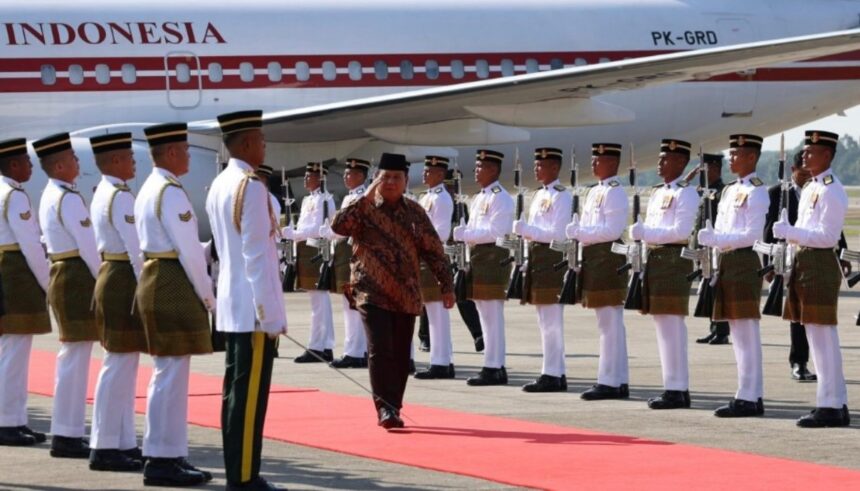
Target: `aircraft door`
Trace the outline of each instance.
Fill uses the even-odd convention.
[[[750,79],[755,73],[755,69],[737,73],[743,80],[724,84],[723,117],[751,117],[754,110],[758,84]],[[748,22],[744,19],[728,18],[717,19],[717,33],[720,45],[723,46],[753,42],[759,39]]]
[[[170,106],[175,109],[189,109],[197,107],[201,102],[202,78],[199,59],[194,53],[186,51],[169,52],[164,59],[167,98]]]

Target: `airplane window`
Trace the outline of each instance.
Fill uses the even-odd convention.
[[[297,80],[301,81],[305,81],[309,80],[310,72],[309,63],[302,61],[295,63],[295,68]]]
[[[110,71],[109,67],[105,64],[98,64],[95,68],[95,78],[98,83],[103,85],[109,83],[110,79]]]
[[[411,80],[414,74],[412,62],[408,60],[403,60],[400,64],[400,72],[402,80]]]
[[[606,57],[602,57],[599,59],[599,63],[606,63],[612,61],[608,58]]]
[[[136,81],[136,67],[132,64],[123,64],[121,69],[122,75],[122,79],[123,83],[128,84],[134,84]]]
[[[558,58],[553,58],[550,62],[550,69],[554,70],[559,69],[564,67],[564,64],[562,60]]]
[[[433,80],[438,79],[440,71],[439,70],[439,63],[435,60],[427,60],[425,63],[425,74],[428,79]]]
[[[502,76],[506,76],[505,77],[514,75],[514,64],[512,60],[508,59],[502,59],[501,66]]]
[[[75,85],[79,85],[83,83],[84,76],[84,72],[81,65],[71,65],[68,72],[69,74],[69,80],[71,84]]]
[[[533,58],[530,58],[526,60],[526,69],[527,73],[534,73],[538,71],[539,71],[539,64],[537,60]]]
[[[52,65],[41,65],[41,80],[44,85],[54,85],[56,82],[56,68]]]
[[[282,67],[280,63],[276,62],[270,62],[268,65],[268,74],[269,80],[273,82],[277,82],[281,81],[282,77]]]
[[[479,78],[483,79],[489,77],[489,64],[487,60],[480,59],[476,61],[476,73]]]
[[[210,63],[208,66],[208,76],[210,81],[216,83],[220,83],[223,79],[223,70],[221,64],[217,63]]]
[[[586,59],[579,57],[575,59],[574,63],[576,66],[580,66],[587,65],[588,63]]]
[[[464,64],[462,60],[452,60],[450,65],[451,69],[451,73],[454,79],[462,79],[465,74]]]
[[[254,71],[252,63],[248,62],[241,62],[239,68],[241,81],[245,82],[249,82],[253,81],[254,77]]]
[[[388,77],[388,65],[385,61],[377,60],[374,64],[374,68],[375,76],[377,80],[386,80]]]
[[[350,80],[357,81],[361,80],[362,76],[362,72],[361,63],[357,61],[350,61],[348,65],[348,69],[349,75]]]
[[[326,61],[322,63],[323,76],[324,80],[329,81],[335,80],[337,75],[336,66],[334,62],[330,61]]]
[[[186,63],[178,63],[175,68],[176,76],[177,81],[184,84],[189,82],[191,77],[190,70],[190,66]]]

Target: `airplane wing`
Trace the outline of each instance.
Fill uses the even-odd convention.
[[[394,143],[461,145],[469,142],[417,141],[408,128],[442,128],[446,125],[475,121],[495,123],[500,127],[567,126],[613,122],[612,118],[625,118],[624,108],[601,104],[598,97],[603,93],[636,89],[692,80],[704,81],[722,75],[814,58],[860,49],[860,29],[652,56],[451,85],[268,113],[263,116],[267,141],[289,143],[324,142],[363,138],[376,138]],[[557,119],[547,123],[529,117],[530,109],[542,109],[562,108]],[[202,133],[218,133],[215,120],[192,122],[189,129]],[[467,123],[464,127],[448,126],[448,136],[469,128]],[[564,112],[575,115],[578,121],[565,121]],[[545,116],[553,111],[540,110],[531,112]]]

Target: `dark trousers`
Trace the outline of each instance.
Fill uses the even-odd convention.
[[[260,468],[263,437],[263,429],[267,408],[275,347],[275,343],[263,332],[251,333],[225,333],[226,359],[222,406],[222,432],[226,478],[229,483],[236,484],[248,482],[258,477]]]
[[[475,303],[471,300],[465,300],[456,304],[461,317],[474,340],[482,336],[481,324]],[[418,340],[425,341],[429,344],[429,321],[426,314],[426,311],[423,307],[419,321]]]
[[[369,372],[372,390],[377,397],[374,401],[377,411],[386,405],[380,398],[398,410],[402,407],[402,402],[409,374],[410,347],[414,331],[415,315],[390,311],[371,305],[367,305],[359,309],[367,335]]]
[[[730,333],[730,329],[728,321],[712,321],[710,325],[710,331],[715,334],[721,336],[728,336]]]
[[[806,335],[805,327],[802,323],[790,322],[790,338],[791,342],[789,356],[789,360],[790,364],[798,363],[801,364],[807,364],[809,359],[809,347]]]

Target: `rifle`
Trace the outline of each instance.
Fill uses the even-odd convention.
[[[283,292],[294,292],[296,279],[295,248],[295,242],[291,239],[286,239],[281,237],[282,253],[281,262],[284,266],[284,274],[282,282],[282,288]],[[295,201],[291,196],[289,183],[285,176],[285,169],[281,169],[282,186],[284,193],[283,201],[284,201],[287,220],[287,225],[291,230],[294,226],[292,210],[292,205]]]
[[[580,244],[578,240],[574,239],[570,239],[560,242],[552,241],[550,244],[550,249],[564,253],[564,260],[552,266],[556,272],[567,265],[568,269],[564,277],[561,291],[558,297],[558,303],[569,305],[577,304],[576,293],[577,276],[581,268],[579,254]],[[575,147],[572,147],[571,158],[571,172],[570,181],[572,188],[572,201],[571,218],[579,213],[579,191],[577,175],[578,169],[575,154]]]
[[[453,228],[457,226],[463,226],[466,224],[465,215],[465,202],[461,193],[461,177],[456,157],[454,157],[454,210],[452,216],[451,244],[444,244],[444,250],[451,260],[454,272],[454,291],[457,302],[467,301],[466,288],[466,276],[469,266],[467,245],[463,242],[453,241]]]
[[[312,264],[322,261],[319,278],[315,286],[316,290],[331,290],[332,286],[332,274],[331,270],[332,256],[332,245],[331,240],[325,237],[321,237],[313,239],[308,239],[307,244],[317,248],[319,253],[310,260]],[[325,169],[321,167],[320,171],[321,177],[321,184],[320,189],[323,199],[323,225],[329,226],[329,215],[327,181]]]
[[[500,266],[505,266],[513,262],[514,264],[506,294],[506,299],[521,299],[523,291],[523,275],[522,266],[524,262],[524,241],[521,236],[511,233],[497,239],[496,245],[510,250],[510,256],[504,260],[500,262]],[[515,157],[514,180],[514,184],[517,191],[515,219],[521,220],[524,209],[524,195],[525,189],[522,185],[521,177],[522,167],[519,155],[519,150],[517,147]]]
[[[785,280],[790,274],[790,264],[788,258],[788,245],[785,239],[777,239],[776,243],[770,244],[756,240],[753,247],[754,251],[767,255],[770,259],[768,265],[758,271],[758,276],[763,277],[772,271],[775,275],[769,289],[768,296],[762,311],[762,315],[782,316],[783,306],[783,293]],[[786,171],[785,160],[784,133],[781,137],[779,166],[778,171],[780,182],[780,193],[779,216],[783,215],[783,210],[787,210],[789,203],[790,182]]]
[[[698,299],[694,313],[694,317],[708,318],[712,316],[715,297],[714,292],[717,276],[713,270],[715,253],[712,247],[698,245],[697,233],[698,229],[712,227],[713,220],[711,202],[712,198],[707,175],[707,167],[701,145],[699,151],[699,186],[702,192],[700,206],[703,210],[699,226],[690,239],[688,246],[683,248],[681,252],[681,257],[693,261],[695,270],[686,277],[689,282],[701,277],[698,291]]]
[[[631,244],[612,243],[611,252],[627,256],[627,263],[616,270],[618,274],[625,274],[629,269],[633,272],[628,285],[628,291],[624,306],[628,310],[640,310],[642,306],[642,285],[644,265],[643,257],[645,252],[641,240],[636,240]],[[635,225],[640,219],[640,198],[641,190],[636,183],[636,164],[633,145],[631,142],[629,177],[630,184],[634,191],[633,198],[632,219]]]

